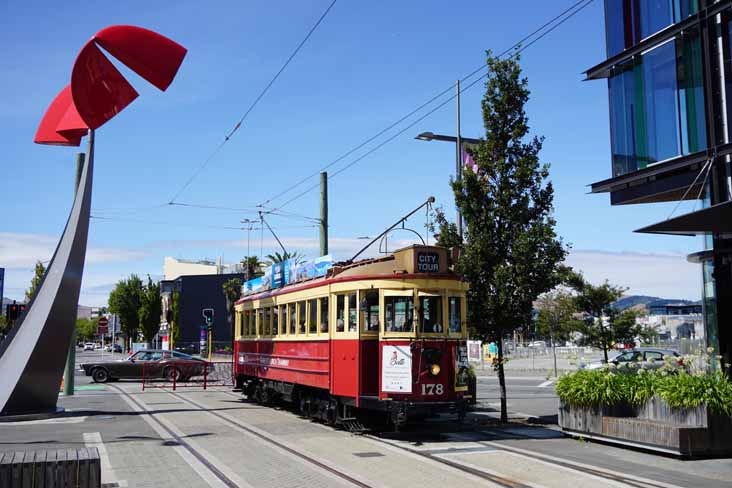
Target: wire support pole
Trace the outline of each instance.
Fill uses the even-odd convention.
[[[462,166],[461,162],[462,158],[461,121],[460,96],[460,80],[458,79],[456,83],[456,169],[455,178],[458,183],[462,181]],[[463,228],[462,215],[458,206],[456,216],[457,230],[462,242],[463,234]]]
[[[367,249],[376,242],[386,235],[393,229],[404,222],[406,220],[424,207],[431,204],[435,202],[435,196],[430,196],[426,201],[410,212],[401,218],[383,232],[376,237],[360,250],[351,258],[346,262],[352,262]]]

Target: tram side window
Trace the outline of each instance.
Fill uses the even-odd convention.
[[[289,325],[290,323],[289,334],[294,336],[296,333],[297,320],[296,311],[296,307],[295,303],[291,303],[288,306]]]
[[[308,303],[308,322],[307,326],[310,334],[317,334],[317,314],[318,308],[317,303],[317,299],[311,299]]]
[[[461,333],[461,297],[448,297],[448,312],[449,332],[454,333]]]
[[[264,321],[264,309],[259,307],[258,312],[258,331],[255,331],[255,335],[265,335],[266,333],[266,325]]]
[[[264,321],[265,325],[264,334],[269,336],[272,333],[271,328],[271,307],[267,307],[265,310],[264,315]]]
[[[442,324],[442,297],[438,296],[422,296],[419,298],[420,302],[420,320],[423,333],[440,333],[444,331]]]
[[[250,320],[251,311],[247,310],[245,312],[244,310],[243,327],[243,335],[245,336],[249,336],[250,334],[249,326]]]
[[[348,331],[353,332],[357,330],[357,294],[354,292],[348,294],[348,303],[349,307],[348,314]]]
[[[329,310],[328,307],[328,297],[324,297],[320,299],[320,333],[328,333],[329,316],[328,315]]]
[[[306,301],[301,301],[297,302],[298,320],[298,334],[306,334]]]
[[[337,295],[336,300],[337,300],[336,307],[336,332],[344,332],[345,316],[345,295]]]
[[[361,293],[360,310],[360,315],[363,331],[379,331],[379,294],[378,290],[369,290]]]
[[[273,336],[277,336],[279,332],[279,313],[280,307],[276,305],[273,309],[272,324],[272,334]]]
[[[387,332],[411,332],[413,327],[413,321],[414,305],[412,296],[387,296],[385,299],[385,323]]]

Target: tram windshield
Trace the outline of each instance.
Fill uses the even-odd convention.
[[[388,296],[384,298],[385,306],[385,324],[387,332],[409,332],[413,331],[414,307],[413,297],[409,296]]]
[[[442,324],[442,296],[437,295],[433,296],[419,296],[421,333],[443,333],[445,330]]]

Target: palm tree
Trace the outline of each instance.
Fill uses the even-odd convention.
[[[278,251],[273,254],[270,254],[266,256],[272,263],[278,263],[282,262],[286,260],[292,260],[297,263],[302,261],[305,256],[296,251],[291,253],[285,251],[281,255]]]
[[[264,264],[258,260],[260,259],[256,256],[247,256],[241,260],[240,263],[246,275],[247,279],[257,278],[263,274],[261,270]]]

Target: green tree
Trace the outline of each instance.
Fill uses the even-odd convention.
[[[607,280],[600,285],[596,286],[586,281],[580,273],[575,273],[569,277],[569,284],[577,293],[575,300],[576,306],[585,316],[582,332],[584,342],[602,349],[605,361],[608,360],[608,350],[615,342],[625,342],[629,337],[631,327],[629,326],[630,314],[620,313],[611,306],[621,297],[627,289],[610,284]],[[635,313],[631,319],[635,324]]]
[[[303,255],[296,251],[291,253],[289,252],[283,252],[281,255],[278,251],[273,254],[269,254],[265,257],[273,263],[278,263],[282,262],[286,260],[292,260],[296,262],[300,262],[304,259]]]
[[[240,263],[244,269],[244,272],[248,279],[252,279],[263,275],[262,269],[263,265],[257,256],[246,256]]]
[[[96,334],[97,328],[97,322],[90,319],[81,318],[76,320],[77,339],[83,341],[88,341],[93,339]]]
[[[10,332],[10,325],[5,316],[0,313],[0,336],[6,335],[6,334]]]
[[[152,281],[148,274],[148,281],[146,286],[142,289],[140,299],[140,306],[138,310],[139,325],[143,336],[147,344],[147,347],[151,347],[154,339],[160,328],[162,310],[162,306],[160,292],[160,284]]]
[[[548,180],[549,166],[538,161],[543,139],[538,137],[528,138],[529,128],[524,106],[529,100],[528,80],[522,77],[518,57],[501,60],[487,52],[488,77],[482,107],[486,138],[470,151],[477,166],[475,170],[465,168],[463,179],[452,182],[456,203],[465,221],[465,242],[457,267],[469,284],[468,297],[468,318],[480,339],[497,342],[498,350],[496,366],[500,387],[502,422],[507,420],[506,391],[502,337],[521,326],[525,328],[532,323],[533,303],[539,295],[553,289],[560,281],[559,268],[568,251],[556,234],[553,213],[553,186]]]
[[[224,295],[226,299],[227,309],[227,319],[230,327],[232,340],[233,342],[235,335],[235,319],[234,321],[235,313],[235,303],[241,296],[241,292],[242,280],[239,278],[231,278],[231,279],[223,283],[222,287]]]
[[[143,290],[143,284],[138,276],[132,274],[127,280],[120,280],[110,294],[108,302],[110,312],[116,314],[120,320],[121,330],[125,337],[125,347],[129,350],[129,340],[135,338],[139,329],[139,312]]]
[[[178,325],[179,325],[179,304],[180,294],[176,289],[171,293],[170,310],[170,317],[169,321],[171,342],[171,349],[173,348],[179,337],[180,333]]]
[[[554,362],[554,373],[556,377],[558,373],[557,368],[556,350],[555,341],[567,341],[573,333],[581,329],[582,322],[574,317],[577,312],[574,297],[564,290],[556,289],[542,295],[537,301],[538,314],[536,323],[537,327],[537,332],[544,337],[549,336],[552,347]]]
[[[25,298],[28,303],[33,297],[42,280],[45,273],[46,269],[44,265],[41,261],[37,261],[35,265],[34,275],[31,282],[30,288],[25,292]]]

